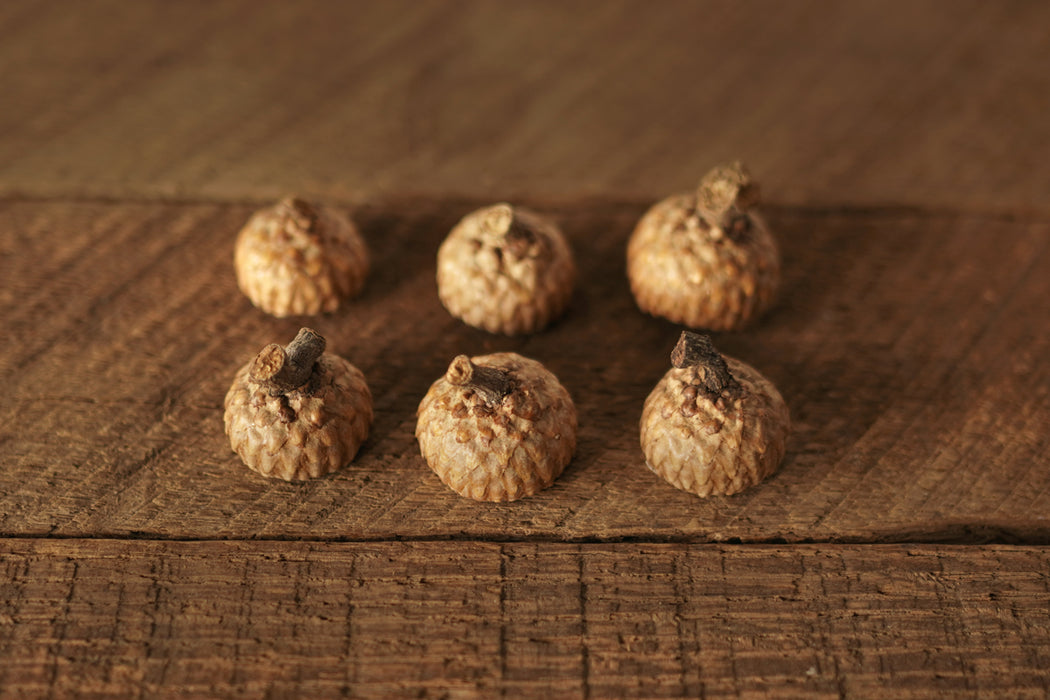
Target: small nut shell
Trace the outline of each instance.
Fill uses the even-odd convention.
[[[333,311],[361,290],[369,269],[369,257],[366,244],[351,221],[335,209],[323,206],[315,207],[301,200],[292,198],[256,212],[239,233],[235,246],[235,268],[238,286],[256,307],[274,316],[310,315]]]
[[[762,218],[749,209],[738,212],[737,228],[721,227],[698,213],[698,196],[680,193],[659,202],[643,215],[629,240],[627,252],[627,271],[631,289],[638,305],[643,311],[690,327],[714,330],[736,330],[745,326],[766,311],[774,300],[780,279],[780,257],[775,241]]]
[[[491,332],[510,335],[530,333],[541,329],[564,312],[571,298],[576,272],[571,250],[563,235],[553,222],[533,212],[505,204],[498,204],[469,213],[452,230],[440,247],[437,257],[437,281],[439,297],[449,312],[469,325]]]
[[[247,466],[265,476],[293,481],[319,477],[337,470],[351,462],[368,435],[373,417],[372,398],[362,372],[343,358],[325,352],[317,361],[314,371],[316,376],[302,389],[274,397],[266,388],[250,378],[251,362],[238,371],[225,399],[225,429],[233,449]]]
[[[649,468],[677,488],[702,496],[734,494],[757,484],[775,472],[785,454],[785,444],[790,428],[790,418],[785,402],[773,384],[752,367],[731,357],[724,357],[726,366],[743,389],[736,398],[711,400],[705,392],[697,390],[697,367],[673,368],[660,380],[645,402],[640,424],[641,445]]]
[[[509,375],[512,390],[499,401],[490,404],[473,388],[450,383],[447,375],[434,382],[419,405],[416,435],[424,459],[443,482],[460,495],[481,501],[511,501],[534,494],[551,485],[571,460],[575,451],[577,432],[577,414],[570,395],[553,374],[540,363],[513,353],[497,353],[470,358],[475,365],[500,369]]]

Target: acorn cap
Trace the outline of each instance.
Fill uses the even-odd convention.
[[[643,311],[690,327],[714,330],[733,330],[742,328],[766,311],[774,300],[780,279],[780,257],[776,244],[763,219],[752,209],[758,203],[758,189],[740,164],[714,168],[704,177],[696,193],[674,195],[656,204],[643,215],[628,242],[627,269],[630,285],[638,305]]]
[[[424,459],[443,482],[459,494],[479,501],[511,501],[534,494],[551,485],[571,460],[576,447],[577,415],[571,397],[555,376],[538,362],[513,353],[496,353],[471,358],[461,355],[454,360],[445,375],[433,383],[419,406],[416,434]]]
[[[323,352],[324,338],[304,328],[289,346],[270,345],[237,372],[225,399],[225,430],[232,448],[250,468],[265,476],[292,481],[319,477],[341,468],[351,462],[368,435],[373,416],[372,398],[364,377],[360,370],[341,357]]]
[[[734,494],[757,484],[775,472],[784,456],[790,421],[787,406],[774,385],[748,364],[717,353],[706,336],[685,332],[676,347],[674,367],[659,381],[645,402],[640,423],[640,439],[647,466],[675,487],[701,496]]]
[[[480,209],[464,217],[452,230],[439,248],[437,259],[437,280],[439,297],[449,313],[470,325],[490,332],[512,335],[538,331],[563,313],[571,298],[576,272],[571,250],[563,235],[552,221],[533,212],[503,203]]]
[[[339,211],[329,207],[312,205],[300,199],[289,198],[255,213],[239,233],[235,246],[235,271],[239,287],[255,306],[274,316],[309,315],[333,311],[361,290],[369,269],[369,257],[366,245],[353,223]]]

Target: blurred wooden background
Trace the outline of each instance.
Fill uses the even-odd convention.
[[[501,2],[263,3],[244,0],[213,3],[6,3],[0,8],[2,84],[0,184],[4,193],[40,196],[271,198],[290,190],[356,201],[403,195],[490,197],[655,197],[693,185],[700,171],[721,160],[742,158],[761,176],[771,197],[784,204],[910,205],[1018,212],[1046,208],[1049,184],[1050,49],[1047,45],[1047,8],[1039,2],[659,2]]]
[[[1050,287],[1050,5],[1034,2],[272,2],[226,1],[210,3],[12,2],[0,6],[0,380],[0,696],[427,697],[1045,697],[1050,694]],[[780,304],[752,330],[718,337],[721,349],[752,363],[778,384],[792,411],[795,431],[781,473],[738,497],[701,500],[672,489],[645,469],[635,435],[641,401],[663,371],[678,328],[637,312],[623,276],[623,248],[635,220],[656,199],[691,187],[709,166],[739,157],[762,182],[768,217],[783,245],[785,281]],[[542,359],[572,391],[582,414],[578,457],[552,489],[512,505],[477,504],[454,496],[424,466],[412,436],[417,400],[453,355],[508,349]],[[243,468],[222,435],[222,397],[234,371],[268,341],[286,342],[307,321],[366,374],[378,401],[375,429],[356,462],[330,478],[299,485],[269,482]],[[581,284],[566,319],[530,339],[493,338],[450,319],[437,302],[432,257],[448,228],[475,205],[512,200],[547,211],[563,225],[581,262]],[[254,207],[291,192],[348,208],[376,256],[366,293],[345,310],[319,319],[274,320],[253,309],[234,286],[232,238]]]

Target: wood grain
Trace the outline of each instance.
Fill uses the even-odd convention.
[[[0,546],[0,697],[125,697],[130,687],[147,696],[272,697],[707,697],[1038,698],[1050,693],[1050,551],[1034,547],[574,545],[447,543],[279,543],[7,540]]]
[[[353,2],[238,0],[196,3],[43,0],[0,4],[0,583],[0,697],[739,697],[1050,698],[1050,376],[1050,160],[1050,4],[1023,1],[717,1]],[[782,472],[739,497],[701,500],[672,489],[644,468],[636,436],[641,402],[664,369],[679,328],[638,313],[624,281],[624,242],[636,218],[655,198],[690,188],[711,164],[742,157],[761,181],[786,262],[781,304],[753,330],[717,337],[719,347],[763,370],[785,394],[796,425]],[[374,252],[375,270],[362,298],[345,311],[308,322],[369,376],[378,420],[358,461],[332,477],[300,485],[270,482],[243,468],[221,434],[222,399],[234,371],[267,342],[290,340],[304,319],[274,320],[252,309],[232,282],[232,237],[254,207],[292,192],[352,206]],[[454,354],[514,350],[545,361],[573,393],[581,414],[579,454],[552,489],[513,505],[477,504],[452,495],[422,463],[413,438],[415,404]],[[562,221],[578,254],[582,280],[565,321],[529,339],[495,339],[452,320],[437,303],[432,270],[438,242],[464,212],[503,199],[534,205]]]
[[[374,273],[361,297],[344,311],[308,321],[329,339],[329,347],[363,369],[375,396],[376,423],[356,462],[331,477],[297,485],[267,480],[241,466],[222,433],[222,401],[235,370],[269,342],[291,340],[304,319],[275,320],[253,309],[233,283],[231,241],[252,209],[244,205],[9,201],[0,204],[0,324],[9,339],[0,366],[7,398],[0,411],[0,534],[12,535],[383,540],[393,538],[710,541],[993,541],[1050,542],[1050,377],[1044,359],[1050,355],[1050,226],[1039,220],[892,210],[770,209],[767,216],[784,249],[785,280],[780,305],[753,330],[717,337],[721,349],[752,364],[779,385],[795,425],[782,471],[768,482],[737,497],[701,499],[673,489],[644,468],[636,425],[644,398],[664,371],[679,328],[636,311],[624,275],[624,243],[643,206],[609,201],[553,206],[532,202],[561,221],[580,261],[580,284],[567,317],[545,333],[521,339],[498,338],[466,327],[441,309],[433,280],[436,248],[453,223],[479,202],[405,200],[398,204],[358,208],[355,214],[374,253]],[[456,354],[513,350],[545,362],[573,394],[581,417],[578,456],[551,489],[514,504],[480,504],[454,495],[424,465],[413,436],[417,402]]]
[[[708,2],[625,0],[601,3],[549,1],[511,4],[482,2],[265,2],[238,0],[200,4],[85,0],[74,7],[55,1],[9,4],[0,11],[0,193],[45,196],[275,198],[290,191],[360,202],[408,194],[501,198],[655,197],[692,186],[707,167],[737,157],[749,163],[775,201],[788,204],[913,204],[1008,212],[1046,210],[1050,196],[1050,45],[1044,40],[1050,6],[1039,2],[958,0],[910,2]]]

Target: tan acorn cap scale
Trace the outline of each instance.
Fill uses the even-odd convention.
[[[265,476],[292,481],[319,477],[341,468],[352,460],[367,437],[373,418],[372,398],[362,372],[342,357],[324,352],[326,340],[311,329],[303,328],[287,348],[271,343],[238,371],[225,399],[225,429],[233,449],[247,466]]]
[[[576,446],[577,414],[570,395],[553,374],[537,361],[507,352],[474,357],[456,356],[444,376],[433,384],[419,405],[416,435],[425,461],[445,484],[460,495],[481,501],[511,501],[534,494],[551,485],[571,460]]]
[[[310,315],[333,311],[361,290],[369,269],[369,258],[366,244],[351,221],[333,208],[312,205],[298,198],[289,198],[255,213],[239,233],[235,246],[235,268],[238,286],[256,307],[274,316]]]
[[[677,488],[702,496],[734,494],[755,485],[775,472],[783,457],[791,420],[785,402],[773,384],[746,363],[718,354],[709,337],[685,331],[672,353],[672,366],[646,399],[640,423],[641,445],[649,468]]]
[[[763,220],[753,209],[759,199],[757,187],[740,163],[715,168],[704,176],[695,194],[674,195],[654,205],[639,221],[628,243],[627,269],[630,285],[638,305],[643,311],[690,327],[714,330],[735,330],[744,326],[764,312],[773,302],[780,281],[780,258],[776,243]]]
[[[494,333],[512,335],[530,333],[541,329],[564,312],[571,298],[576,272],[571,250],[560,230],[552,221],[533,212],[503,203],[480,209],[467,215],[454,227],[440,247],[437,258],[437,282],[440,300],[450,313],[469,325]]]

